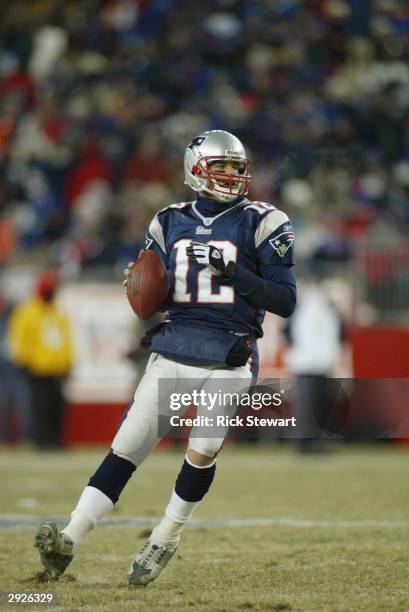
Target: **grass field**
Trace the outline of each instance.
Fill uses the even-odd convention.
[[[119,611],[207,610],[220,612],[232,610],[295,611],[409,611],[409,451],[383,446],[363,448],[342,447],[326,457],[299,457],[286,447],[226,447],[220,457],[214,487],[195,515],[196,520],[185,532],[178,552],[158,580],[143,590],[127,587],[126,576],[131,558],[149,533],[149,519],[160,518],[183,457],[182,451],[164,451],[153,454],[135,475],[107,523],[90,534],[67,573],[58,583],[39,584],[33,579],[40,566],[32,541],[39,518],[57,517],[62,523],[106,450],[41,454],[25,451],[0,451],[1,471],[0,553],[2,564],[0,587],[1,592],[53,592],[55,604],[11,605],[3,597],[2,610],[25,609]],[[125,521],[129,517],[143,517],[138,521]]]

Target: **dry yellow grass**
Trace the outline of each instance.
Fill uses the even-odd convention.
[[[195,515],[195,519],[209,519],[186,530],[178,553],[157,581],[143,590],[127,587],[126,574],[131,558],[147,537],[148,529],[137,525],[125,526],[121,521],[127,517],[160,517],[182,460],[182,452],[155,453],[135,475],[112,516],[117,521],[114,526],[102,526],[90,534],[65,576],[59,582],[43,585],[36,583],[34,577],[39,568],[37,552],[32,546],[37,518],[68,516],[82,488],[105,452],[74,451],[44,455],[25,451],[0,453],[2,505],[0,520],[1,592],[54,592],[55,604],[12,605],[2,602],[3,610],[24,609],[119,611],[205,610],[214,611],[246,610],[339,611],[405,611],[409,609],[408,585],[409,571],[409,489],[406,485],[409,462],[409,454],[403,450],[384,446],[361,448],[345,447],[326,457],[299,457],[286,447],[227,447],[220,458],[214,487]],[[248,519],[249,524],[214,524],[215,519]],[[31,516],[33,525],[22,526]],[[3,519],[10,516],[7,530]]]

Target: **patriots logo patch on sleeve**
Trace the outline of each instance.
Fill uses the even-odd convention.
[[[278,234],[277,234],[269,240],[269,243],[272,247],[277,253],[280,257],[284,257],[284,256],[292,245],[293,245],[295,237],[291,224],[284,224],[280,229]]]

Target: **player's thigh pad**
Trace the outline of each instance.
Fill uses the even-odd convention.
[[[176,377],[178,364],[159,355],[153,355],[134,395],[133,402],[112,443],[112,449],[117,455],[127,459],[136,465],[140,465],[160,439],[158,431],[158,406],[159,400],[158,389],[160,379],[171,379]]]

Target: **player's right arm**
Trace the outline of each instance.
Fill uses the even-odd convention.
[[[164,231],[157,214],[155,215],[150,224],[147,232],[145,236],[145,246],[144,250],[147,251],[152,250],[161,258],[167,268],[167,258]],[[127,288],[128,275],[135,262],[130,261],[124,271],[125,279],[122,284]]]
[[[165,239],[164,231],[158,213],[152,220],[147,231],[145,239],[145,251],[152,250],[156,252],[161,258],[163,262],[167,265],[167,257]]]

